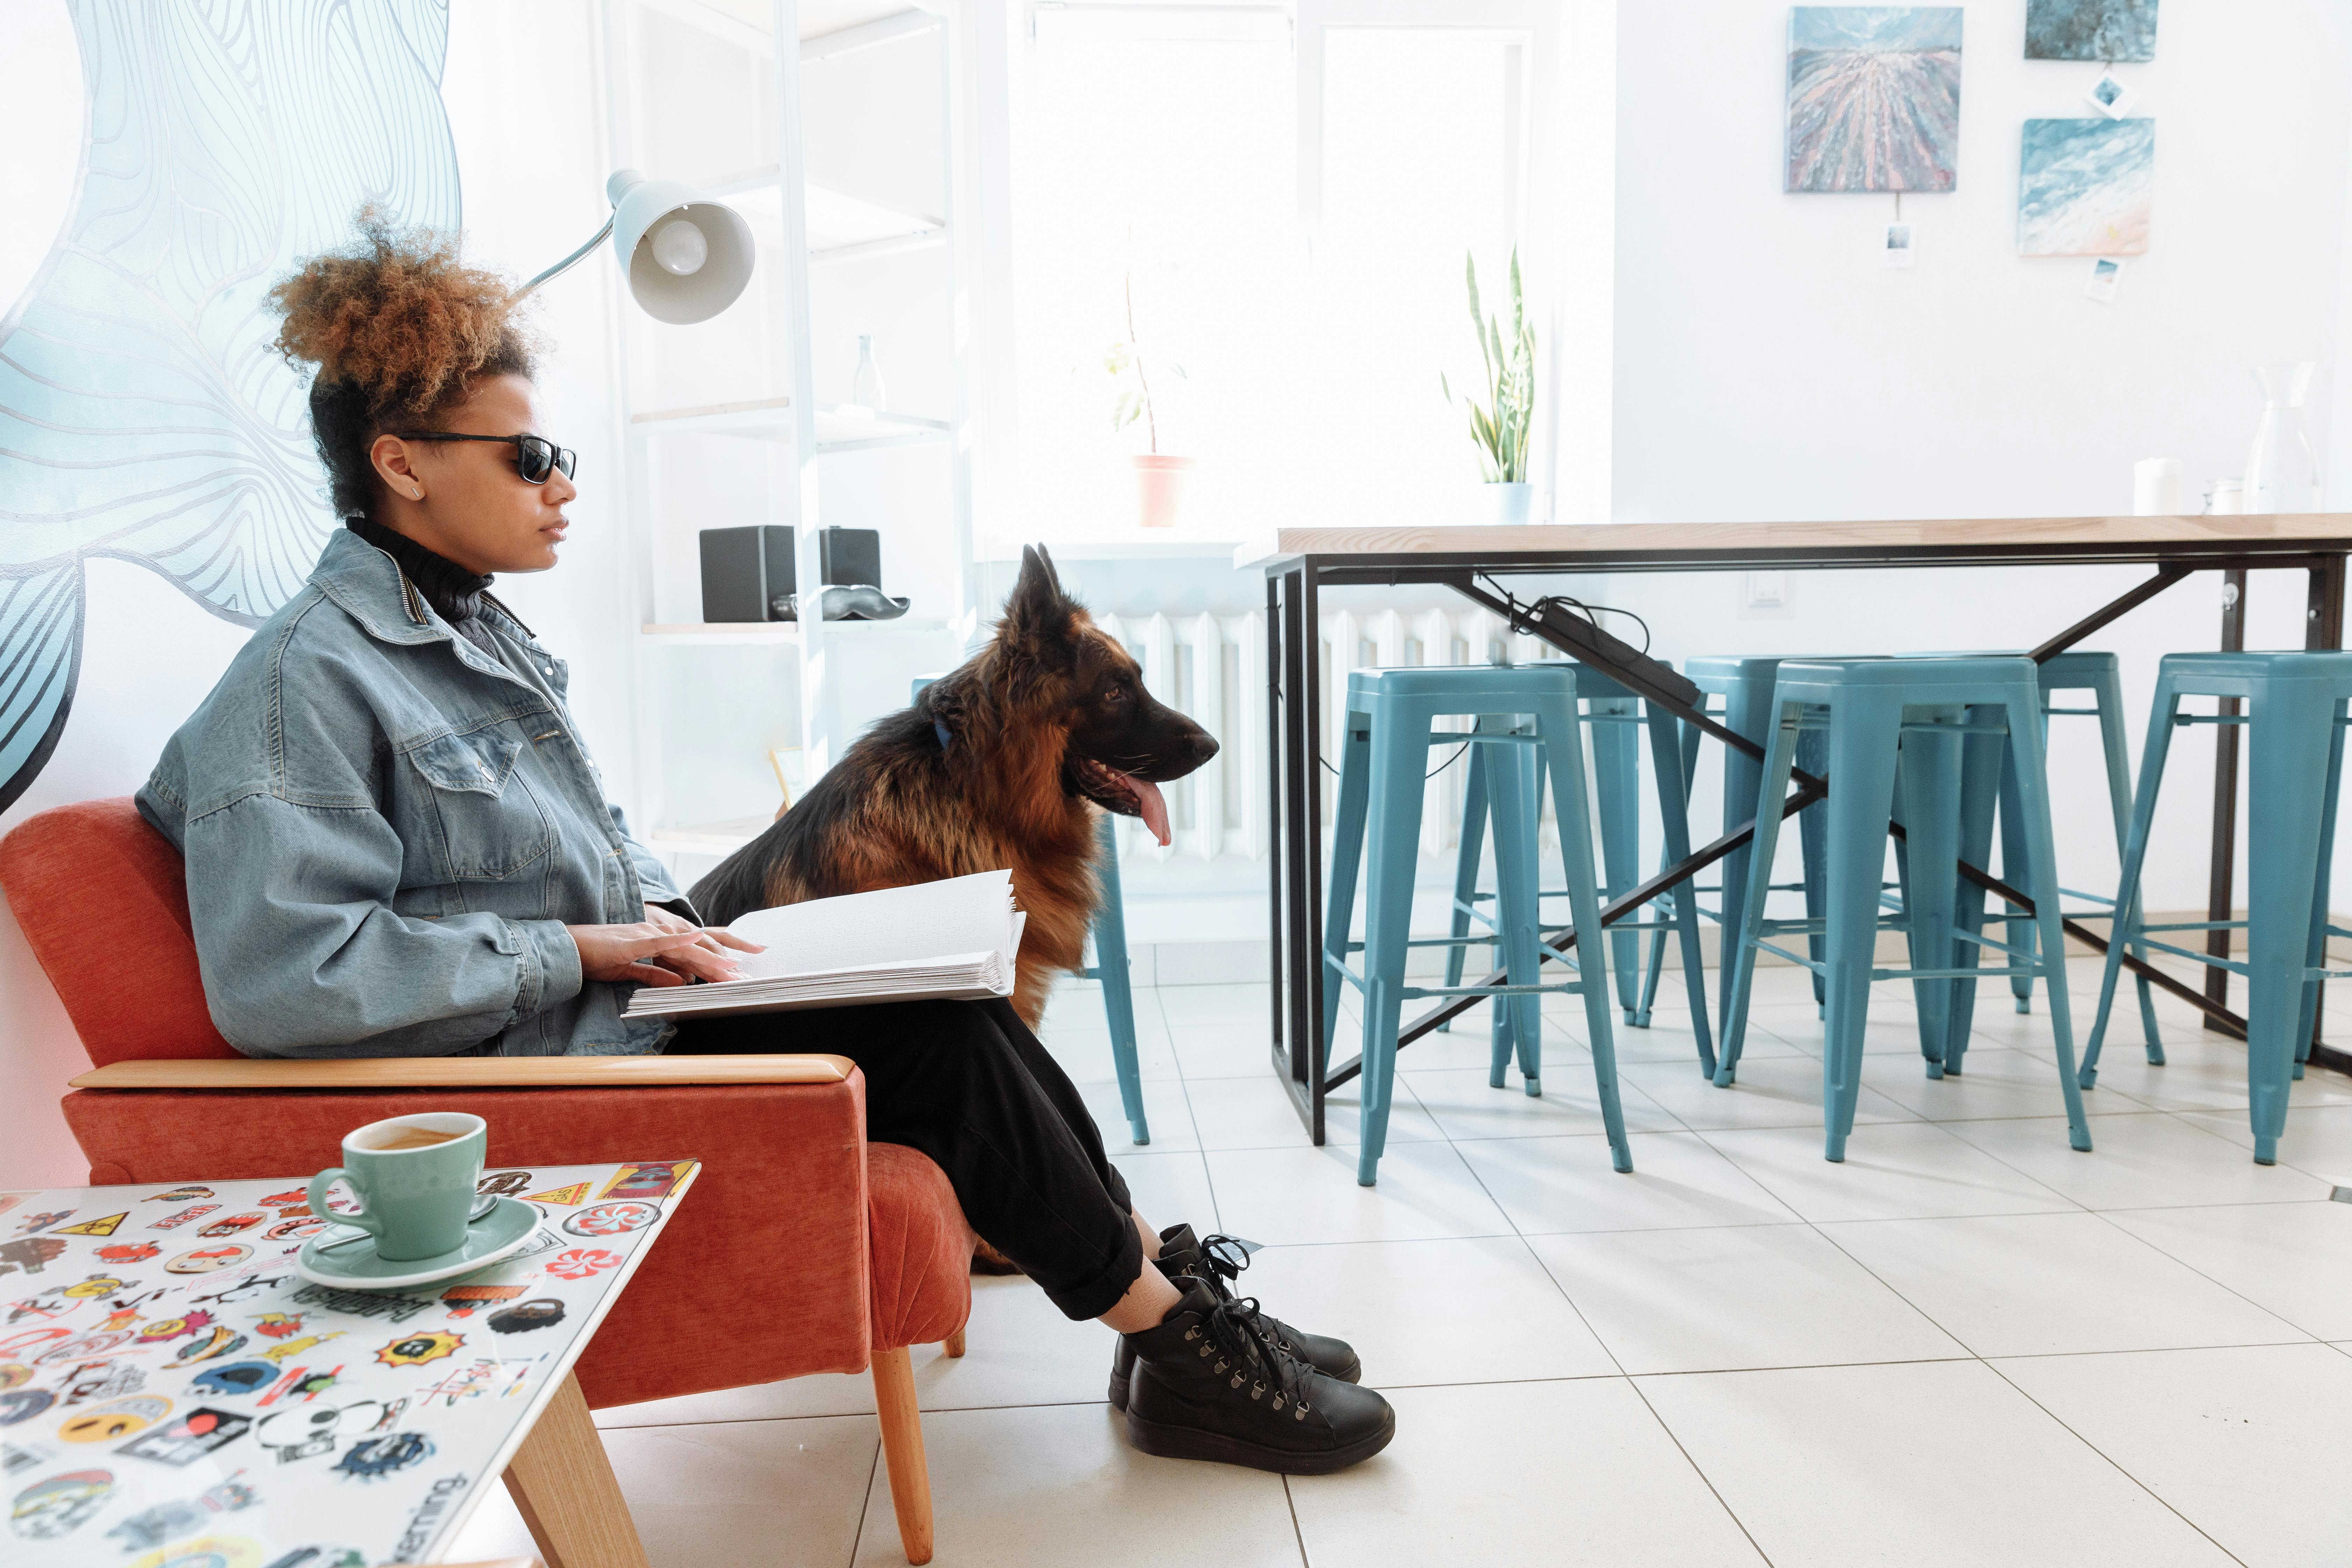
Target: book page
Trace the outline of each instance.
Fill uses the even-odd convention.
[[[729,930],[766,948],[760,953],[730,952],[747,979],[930,961],[952,954],[993,951],[1011,956],[1018,944],[1008,869],[756,910],[740,917]]]

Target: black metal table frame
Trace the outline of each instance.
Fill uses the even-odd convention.
[[[1325,1097],[1360,1072],[1360,1058],[1330,1066],[1328,1042],[1319,1039],[1326,975],[1322,952],[1320,589],[1328,586],[1443,585],[1571,656],[1580,651],[1517,614],[1497,578],[1534,574],[2042,564],[2153,564],[2155,574],[2032,650],[2037,663],[2069,648],[2196,572],[2221,571],[2225,583],[2220,647],[2242,650],[2246,574],[2252,569],[2307,572],[2305,647],[2342,647],[2347,551],[2317,549],[2304,540],[2266,548],[2245,541],[2203,541],[2122,550],[2057,543],[1872,547],[1852,545],[1682,551],[1669,558],[1626,552],[1345,554],[1278,556],[1266,564],[1272,1063],[1317,1146],[1326,1142]],[[2218,727],[2208,920],[2231,919],[2239,726]],[[1601,919],[1612,925],[1748,841],[1750,820],[1606,904]],[[2228,1007],[2228,971],[2209,966],[2202,992],[2126,954],[2124,967],[2202,1010],[2205,1029],[2243,1039],[2245,1020]],[[1761,760],[1761,748],[1625,668],[1611,666],[1610,676],[1709,735]],[[1400,1028],[1400,1049],[1475,1005],[1476,997],[1445,1000]],[[2032,900],[1976,867],[1962,864],[1962,876],[2032,915]],[[1799,772],[1783,816],[1826,796],[1827,782]],[[2315,1017],[2312,1062],[2352,1072],[2352,1054],[2321,1044]],[[2106,938],[2068,919],[2067,934],[2103,952]],[[1575,945],[1569,931],[1539,949],[1546,961]],[[2226,955],[2231,933],[2209,932],[2208,952]],[[2240,702],[2229,699],[2220,711],[2236,714]],[[1481,984],[1503,984],[1499,969]]]

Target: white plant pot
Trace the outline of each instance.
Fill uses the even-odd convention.
[[[1483,483],[1477,487],[1479,494],[1471,521],[1477,524],[1490,526],[1509,526],[1527,525],[1530,521],[1532,500],[1532,484],[1523,481]]]

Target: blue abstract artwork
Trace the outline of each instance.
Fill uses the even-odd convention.
[[[255,626],[301,586],[333,521],[307,421],[307,380],[270,349],[278,325],[264,295],[297,261],[347,241],[354,211],[372,202],[397,223],[455,229],[459,218],[458,169],[438,87],[447,33],[446,0],[214,0],[202,5],[133,0],[71,0],[86,106],[86,139],[76,205],[26,294],[0,315],[0,809],[17,799],[51,756],[68,718],[81,658],[86,558],[118,557],[156,572],[210,613]]]
[[[2026,256],[2137,256],[2148,248],[2155,136],[2152,119],[2048,119],[2026,121],[2023,129],[2019,207],[2019,250]]]
[[[1786,191],[1792,192],[1950,192],[1956,185],[1963,9],[1958,6],[1916,7],[1795,6],[1790,23]]]
[[[2153,59],[2159,0],[2028,0],[2024,57],[2031,59],[2145,62]]]

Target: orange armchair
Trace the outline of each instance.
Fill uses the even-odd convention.
[[[296,1175],[335,1163],[342,1132],[371,1120],[427,1109],[471,1111],[488,1121],[491,1164],[520,1167],[692,1155],[704,1163],[695,1187],[579,1362],[575,1375],[592,1408],[817,1373],[872,1369],[896,1512],[910,1563],[928,1563],[933,1541],[929,1488],[908,1346],[941,1341],[961,1354],[973,1238],[943,1172],[916,1150],[865,1142],[862,1075],[842,1057],[246,1059],[214,1028],[200,985],[180,857],[124,797],[64,806],[30,818],[0,841],[0,882],[95,1069],[74,1079],[62,1109],[98,1184]],[[748,1292],[788,1306],[768,1340],[744,1341],[739,1303]],[[723,1360],[706,1352],[723,1339],[732,1349]]]

